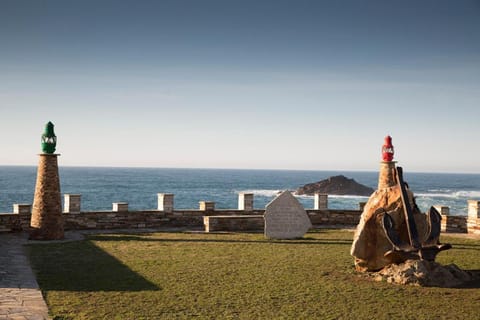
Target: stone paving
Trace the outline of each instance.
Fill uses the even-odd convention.
[[[23,245],[27,242],[28,235],[24,233],[6,234],[0,234],[0,320],[8,319],[15,320],[37,320],[50,319],[48,315],[48,309],[38,285],[25,253]]]

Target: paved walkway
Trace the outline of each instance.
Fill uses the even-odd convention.
[[[28,235],[24,233],[6,234],[0,234],[0,320],[8,319],[15,320],[37,320],[49,319],[47,306],[43,298],[25,253],[23,245],[27,242]]]

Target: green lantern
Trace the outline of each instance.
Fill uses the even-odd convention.
[[[41,139],[42,143],[41,142],[43,152],[48,154],[52,154],[55,152],[56,144],[56,136],[54,132],[54,127],[53,123],[49,122],[45,125],[45,130],[43,134]]]

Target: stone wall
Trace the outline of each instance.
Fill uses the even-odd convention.
[[[0,232],[12,232],[29,231],[30,229],[31,213],[2,213],[0,216]]]
[[[159,207],[166,210],[128,210],[128,203],[122,203],[122,206],[113,206],[111,211],[98,211],[80,212],[80,195],[75,195],[67,202],[68,206],[62,216],[64,223],[65,230],[102,229],[159,228],[183,228],[197,230],[209,229],[211,231],[217,230],[230,231],[263,231],[264,223],[259,217],[264,215],[265,209],[253,209],[251,205],[251,195],[241,197],[239,207],[243,206],[247,210],[235,209],[215,209],[213,203],[200,204],[199,209],[174,209],[173,202],[173,194],[159,194]],[[442,215],[442,232],[473,233],[480,234],[480,201],[470,200],[468,216],[455,216],[449,215],[448,207],[436,207]],[[335,210],[326,208],[324,209],[306,209],[308,215],[314,228],[322,226],[341,227],[355,227],[359,222],[362,210]],[[7,232],[30,231],[30,223],[32,206],[28,204],[14,204],[12,213],[0,214],[0,232]],[[215,217],[204,220],[204,216]]]
[[[468,228],[467,227],[467,217],[463,216],[442,215],[441,227],[441,231],[443,232],[452,233],[467,233]]]
[[[469,218],[465,220],[467,220],[467,227],[468,233],[476,234],[480,234],[480,219],[478,218]]]
[[[306,209],[307,212],[313,225],[316,226],[324,225],[331,226],[343,226],[352,227],[356,226],[359,222],[362,211],[358,210],[316,210]]]
[[[160,227],[169,221],[162,212],[154,211],[100,211],[96,212],[82,212],[78,214],[63,213],[65,230],[99,229],[139,228],[156,227]]]
[[[258,216],[263,216],[264,210],[256,210],[249,212],[233,210],[218,210],[205,212],[200,210],[175,210],[169,214],[158,210],[130,211],[117,212],[113,211],[95,211],[75,213],[62,213],[65,230],[100,229],[141,228],[186,228],[200,230],[204,230],[204,216],[223,217],[232,216],[231,222],[224,218],[220,221],[213,222],[219,224],[210,230],[220,230],[224,225],[225,231],[246,230],[259,231],[263,230],[263,224],[259,223]],[[362,211],[356,210],[320,210],[306,209],[307,212],[314,227],[325,226],[332,226],[353,227],[357,225]],[[462,216],[442,215],[442,232],[469,233],[480,233],[480,219],[469,218]],[[6,213],[0,214],[0,232],[8,232],[29,231],[31,213]],[[244,219],[235,219],[234,216],[242,216]]]
[[[469,200],[468,203],[468,208],[467,227],[468,233],[479,234],[480,234],[480,201],[474,200]]]
[[[223,231],[263,231],[265,223],[264,220],[264,215],[225,215],[223,216],[219,215],[214,216],[204,216],[203,221],[206,232]]]
[[[234,219],[231,222],[224,218],[222,222],[219,222],[232,231],[236,228],[239,230],[263,230],[263,224],[258,223],[258,216],[263,216],[265,210],[255,210],[246,212],[242,210],[225,210],[204,211],[200,210],[175,210],[171,213],[167,213],[157,210],[129,211],[94,211],[75,213],[63,213],[64,225],[64,230],[101,229],[144,228],[177,228],[182,227],[203,230],[204,226],[204,216],[219,216],[226,217],[230,216]],[[354,210],[315,210],[306,210],[311,220],[313,225],[350,226],[354,226],[358,223],[361,212]],[[8,232],[9,231],[29,231],[31,213],[6,213],[0,215],[0,231]],[[243,219],[235,219],[234,216],[243,216]],[[247,218],[252,217],[251,221]]]

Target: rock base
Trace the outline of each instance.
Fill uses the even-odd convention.
[[[409,260],[400,264],[392,264],[377,272],[370,274],[377,281],[385,281],[389,283],[405,285],[411,285],[433,287],[445,287],[447,288],[468,286],[469,283],[480,280],[480,273],[467,271],[461,269],[454,264],[444,266],[438,263],[424,260]]]

